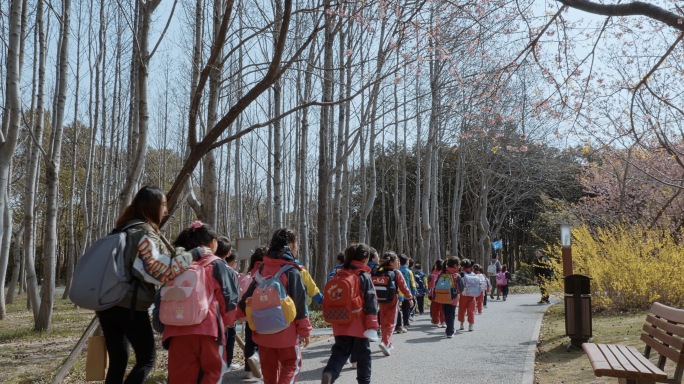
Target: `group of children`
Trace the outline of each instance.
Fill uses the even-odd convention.
[[[256,249],[250,259],[247,272],[239,275],[236,271],[237,257],[226,238],[220,238],[206,224],[195,222],[179,236],[174,245],[188,249],[204,246],[210,248],[215,256],[206,256],[192,264],[204,265],[208,288],[209,306],[206,317],[198,324],[188,325],[164,324],[162,341],[169,352],[169,383],[217,383],[231,364],[236,337],[235,320],[246,320],[244,347],[246,378],[262,378],[266,384],[296,382],[302,367],[301,348],[307,347],[312,328],[308,315],[307,295],[313,303],[322,304],[324,319],[331,323],[335,342],[321,378],[321,383],[333,383],[339,376],[345,364],[350,361],[356,369],[358,383],[371,383],[371,341],[377,341],[383,355],[390,356],[394,348],[391,338],[394,333],[406,333],[415,314],[424,314],[425,296],[431,300],[430,315],[434,325],[445,329],[447,339],[456,333],[456,319],[460,324],[458,330],[465,331],[464,322],[468,322],[468,331],[473,331],[476,313],[482,313],[491,284],[481,267],[467,259],[452,257],[436,261],[429,275],[422,272],[420,265],[406,256],[388,250],[380,257],[375,249],[365,244],[352,244],[338,256],[338,263],[328,277],[322,293],[307,271],[297,260],[298,244],[295,232],[286,228],[275,230],[269,246]],[[496,280],[497,285],[506,299],[507,282]],[[504,272],[504,278],[509,276],[502,265],[496,273]],[[220,269],[214,262],[223,258]],[[161,306],[163,310],[164,289],[162,289]],[[270,362],[262,366],[259,361]]]

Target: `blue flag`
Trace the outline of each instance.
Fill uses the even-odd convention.
[[[498,240],[491,243],[493,251],[494,250],[500,250],[502,247],[502,240]]]

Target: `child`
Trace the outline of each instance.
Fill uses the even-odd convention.
[[[330,280],[336,273],[338,269],[342,268],[344,261],[345,256],[344,252],[340,252],[336,257],[337,263],[333,268],[331,272],[329,273],[327,277],[326,282]]]
[[[501,268],[501,272],[497,273],[496,277],[498,293],[499,291],[503,297],[503,301],[506,301],[509,290],[508,282],[511,278],[511,274],[507,269],[507,265],[503,265]]]
[[[458,319],[460,323],[460,327],[459,330],[464,330],[464,324],[466,312],[467,312],[469,327],[468,331],[474,331],[475,313],[475,299],[480,293],[480,284],[479,279],[472,271],[472,262],[466,258],[461,261],[461,266],[462,270],[461,275],[464,287],[459,302]]]
[[[384,253],[382,262],[372,274],[373,282],[376,288],[380,310],[380,323],[382,338],[379,348],[385,356],[390,356],[393,346],[390,339],[395,327],[395,319],[397,315],[398,309],[397,305],[398,301],[398,292],[402,292],[405,298],[412,299],[412,296],[403,278],[403,275],[396,270],[399,266],[398,258],[395,252],[389,251]],[[392,297],[388,297],[387,289],[382,289],[380,283],[383,283],[382,287],[393,287],[394,289]]]
[[[400,301],[399,306],[400,310],[397,317],[396,328],[396,333],[406,333],[410,323],[409,319],[412,305],[401,293],[399,300]],[[405,254],[399,255],[400,266],[399,270],[402,274],[412,296],[415,296],[416,292],[416,286],[414,274],[409,267],[409,259]]]
[[[371,246],[370,251],[370,257],[367,263],[371,271],[378,267],[379,263],[379,259],[377,250]]]
[[[436,302],[435,301],[434,290],[435,284],[440,275],[442,271],[444,262],[440,259],[437,259],[434,264],[428,283],[429,293],[429,297],[431,301],[430,311],[431,317],[431,322],[435,327],[446,328],[446,324],[442,305]]]
[[[482,315],[483,305],[486,300],[486,293],[488,292],[489,284],[489,280],[483,273],[483,268],[478,264],[473,264],[473,270],[480,281],[480,291],[481,289],[480,295],[476,297],[476,305],[477,313]]]
[[[447,338],[452,338],[455,332],[455,328],[456,306],[459,305],[459,298],[461,291],[460,287],[462,286],[461,279],[458,269],[459,263],[459,257],[452,256],[447,259],[443,266],[440,276],[446,275],[450,275],[453,282],[453,286],[456,290],[457,294],[453,295],[453,299],[451,303],[444,303],[441,305],[445,320],[446,328],[446,334]]]
[[[252,332],[251,328],[245,324],[245,345],[244,349],[245,367],[245,379],[262,378],[262,375],[257,345],[253,342]],[[257,272],[263,261],[263,257],[269,250],[265,247],[256,248],[250,258],[250,262],[247,274],[241,274],[240,279],[245,279],[247,285],[243,292],[241,292],[241,299],[249,286],[254,276]],[[243,286],[242,282],[240,285]]]
[[[427,280],[427,274],[423,273],[422,268],[420,263],[414,263],[413,271],[417,287],[416,298],[418,313],[423,316],[424,312],[424,301],[427,290],[428,285]]]
[[[371,354],[369,338],[377,339],[377,304],[375,291],[369,274],[370,269],[367,265],[370,253],[369,247],[365,244],[353,244],[346,248],[343,269],[357,271],[360,288],[359,292],[363,300],[362,312],[349,324],[333,324],[333,333],[336,338],[331,350],[331,355],[323,372],[321,383],[328,384],[332,383],[338,378],[343,367],[353,352],[357,361],[357,383],[371,383]]]
[[[228,238],[224,236],[219,237],[215,255],[223,260],[229,268],[231,276],[230,282],[237,284],[230,289],[234,292],[238,292],[239,290],[237,283],[238,279],[238,274],[235,269],[236,268],[238,259],[236,250],[232,249],[231,244]],[[228,368],[234,370],[241,368],[239,364],[233,362],[235,343],[237,336],[234,326],[228,326],[225,331],[226,343],[226,353]]]
[[[306,301],[306,295],[299,266],[296,262],[296,256],[298,249],[296,236],[293,230],[286,228],[282,228],[275,231],[272,237],[267,255],[264,256],[262,264],[257,273],[264,278],[273,278],[285,266],[286,270],[280,274],[279,279],[294,304],[296,314],[293,321],[284,329],[272,334],[263,334],[254,329],[252,333],[253,340],[258,346],[260,359],[270,363],[261,366],[264,383],[270,384],[295,382],[301,371],[302,361],[300,346],[300,338],[304,347],[308,346],[310,333],[312,328],[309,320]],[[238,303],[238,318],[246,317],[246,300],[251,297],[257,286],[257,276]]]
[[[200,263],[204,268],[209,304],[209,311],[205,318],[197,325],[173,325],[165,324],[162,339],[163,344],[168,346],[168,384],[196,382],[200,371],[202,371],[201,383],[218,383],[226,369],[224,331],[226,326],[234,326],[236,312],[235,307],[238,297],[236,276],[230,272],[228,266],[219,258],[215,256],[209,256]],[[217,236],[210,226],[199,221],[195,221],[179,234],[174,245],[188,249],[203,246],[209,247],[215,253],[218,245]]]

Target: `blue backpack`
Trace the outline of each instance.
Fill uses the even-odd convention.
[[[467,272],[463,274],[464,285],[463,296],[478,297],[482,291],[480,284],[480,280],[477,275],[472,272],[468,273]]]

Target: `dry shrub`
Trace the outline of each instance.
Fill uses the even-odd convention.
[[[637,226],[618,226],[592,231],[584,226],[572,229],[573,272],[590,276],[593,309],[597,312],[621,312],[648,309],[653,301],[680,308],[684,307],[684,246],[673,236],[658,230],[650,230]],[[553,284],[552,290],[563,293],[563,279],[557,279]],[[554,246],[550,254],[561,255],[560,246]],[[560,260],[554,260],[557,277],[561,269]]]

